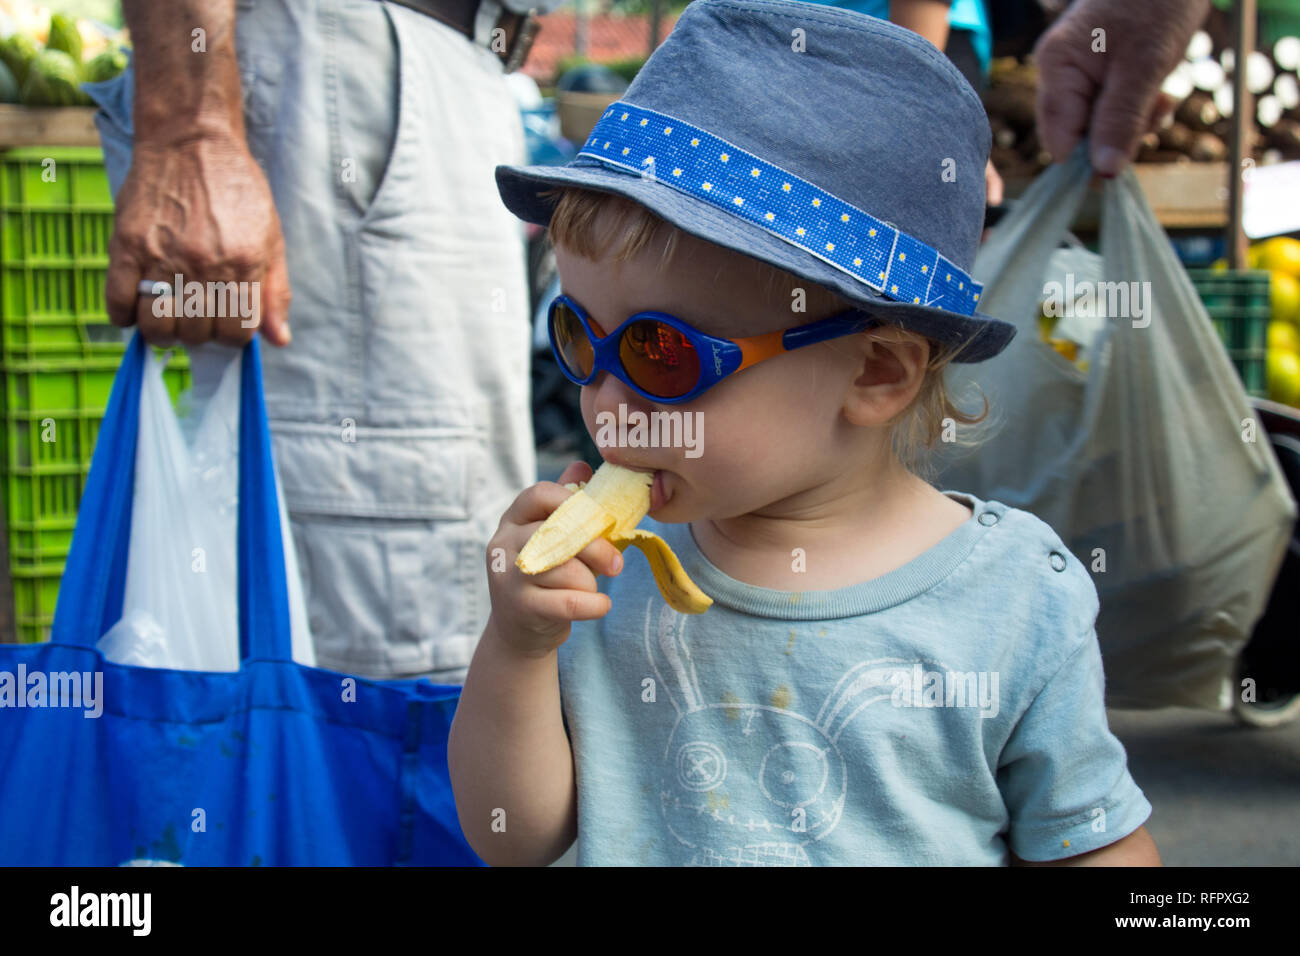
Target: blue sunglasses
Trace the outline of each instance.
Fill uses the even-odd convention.
[[[600,371],[610,372],[643,397],[659,403],[672,404],[690,401],[731,375],[784,352],[855,333],[883,323],[856,309],[801,326],[734,340],[707,335],[668,313],[652,311],[636,313],[606,336],[575,300],[562,293],[550,303],[547,328],[554,354],[565,375],[577,385],[589,385]]]

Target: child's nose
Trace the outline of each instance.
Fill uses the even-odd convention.
[[[653,403],[641,396],[616,376],[606,371],[597,372],[597,378],[586,387],[596,389],[593,409],[598,416],[605,411],[617,417],[620,404],[625,406],[628,414],[634,411],[642,411],[648,415],[653,409]]]

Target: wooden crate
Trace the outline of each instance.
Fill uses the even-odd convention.
[[[97,111],[97,107],[30,107],[0,103],[0,148],[27,146],[100,146],[100,140],[93,118]]]
[[[1134,168],[1147,200],[1161,225],[1167,228],[1190,229],[1225,229],[1228,221],[1228,162],[1202,163],[1136,164]],[[1094,192],[1087,197],[1076,221],[1076,229],[1083,231],[1096,230],[1099,224],[1100,203],[1098,193]],[[1006,198],[1016,198],[1026,189],[1031,180],[1014,178],[1005,183]]]

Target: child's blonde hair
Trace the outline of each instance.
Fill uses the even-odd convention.
[[[886,317],[886,321],[899,334],[928,342],[930,356],[923,381],[912,402],[888,423],[891,428],[891,444],[900,462],[913,473],[932,481],[934,466],[929,454],[950,418],[955,426],[965,426],[948,444],[966,448],[977,446],[982,438],[968,426],[976,426],[989,416],[989,404],[983,393],[984,409],[977,415],[965,413],[956,403],[949,390],[944,371],[965,346],[951,347],[906,329]],[[612,257],[625,263],[666,231],[661,267],[670,263],[676,251],[680,231],[645,207],[617,194],[574,187],[561,187],[540,192],[542,198],[559,197],[547,231],[550,241],[594,261],[604,254],[595,226],[600,212],[608,206],[613,212],[621,239]],[[779,293],[788,300],[795,290],[804,290],[808,312],[815,314],[859,307],[831,290],[755,259],[766,282],[769,302]]]

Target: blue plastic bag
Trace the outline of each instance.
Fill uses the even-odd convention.
[[[285,568],[257,341],[242,356],[238,554],[240,670],[226,673],[169,670],[113,664],[94,645],[121,616],[131,522],[136,444],[146,343],[136,334],[120,367],[99,436],[59,594],[50,642],[42,645],[0,645],[0,865],[117,865],[145,860],[202,865],[483,865],[461,833],[446,766],[447,738],[461,688],[420,681],[379,681],[303,666],[292,661]]]

